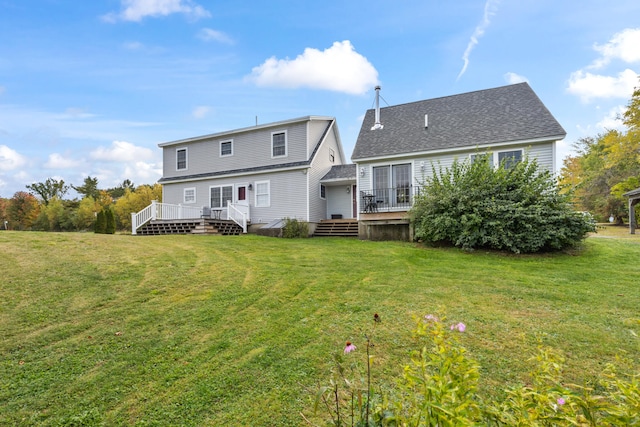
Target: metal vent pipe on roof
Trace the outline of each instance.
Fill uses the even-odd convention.
[[[375,121],[374,126],[370,129],[372,130],[376,130],[384,128],[380,121],[380,113],[379,100],[380,96],[379,94],[381,87],[376,85],[375,89],[376,93],[375,102]]]

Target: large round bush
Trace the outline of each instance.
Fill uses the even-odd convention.
[[[497,168],[481,157],[475,161],[455,161],[450,168],[434,168],[434,176],[428,179],[417,196],[410,214],[416,238],[426,242],[451,244],[465,249],[486,248],[511,251],[515,253],[529,253],[564,249],[577,245],[588,233],[595,230],[595,225],[590,215],[574,211],[568,195],[560,194],[556,180],[549,171],[540,169],[536,161],[527,159],[506,169],[504,164]]]

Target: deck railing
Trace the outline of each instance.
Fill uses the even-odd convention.
[[[233,221],[237,224],[243,229],[243,233],[247,233],[247,223],[249,216],[249,204],[235,204],[228,200],[228,218]]]
[[[418,194],[421,188],[420,186],[407,186],[403,187],[381,188],[360,191],[360,213],[373,213],[391,211],[398,211],[409,210],[412,206],[415,195]]]
[[[200,218],[203,213],[203,208],[199,207],[176,205],[169,204],[152,201],[151,204],[141,211],[140,212],[131,214],[132,234],[135,235],[138,228],[152,220],[164,220],[191,219]]]

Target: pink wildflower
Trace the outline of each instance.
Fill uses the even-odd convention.
[[[424,316],[424,318],[425,320],[431,322],[437,322],[439,321],[438,317],[435,316],[431,314],[428,314]]]
[[[566,402],[564,398],[561,397],[557,399],[557,404],[561,406],[565,404]]]
[[[464,323],[460,322],[460,323],[453,325],[451,325],[450,329],[452,330],[456,330],[460,332],[464,332],[466,330],[466,326]]]
[[[344,354],[350,353],[351,352],[355,350],[356,350],[356,346],[350,342],[348,341],[347,340],[346,345],[344,350]]]

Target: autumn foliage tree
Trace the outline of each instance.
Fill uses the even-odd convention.
[[[138,212],[147,207],[153,200],[162,201],[162,187],[159,183],[152,186],[148,185],[140,185],[133,192],[130,188],[125,189],[124,195],[117,200],[114,206],[116,216],[117,226],[121,229],[131,229],[131,213]]]
[[[10,199],[7,211],[9,224],[12,229],[21,230],[30,230],[39,215],[40,209],[38,201],[33,195],[27,192],[19,191]]]
[[[561,184],[567,192],[572,192],[577,209],[591,212],[601,221],[613,216],[616,223],[621,224],[628,215],[627,202],[623,194],[640,186],[640,88],[636,88],[623,116],[623,122],[627,129],[623,131],[610,130],[594,137],[581,138],[574,144],[577,154],[564,159],[560,179]]]

